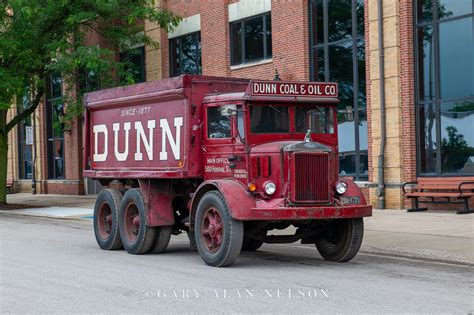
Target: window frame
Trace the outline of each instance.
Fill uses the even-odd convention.
[[[360,34],[358,29],[357,10],[358,0],[351,0],[351,38],[340,39],[333,41],[329,41],[329,21],[328,6],[329,0],[308,0],[308,17],[310,72],[310,80],[315,82],[317,63],[314,59],[315,53],[318,49],[322,49],[324,58],[324,82],[330,82],[330,59],[329,51],[330,47],[346,43],[351,42],[352,56],[352,72],[353,102],[352,107],[354,127],[354,163],[355,173],[347,173],[343,176],[352,176],[357,180],[368,180],[368,174],[369,170],[367,167],[367,174],[361,172],[361,155],[368,155],[367,150],[361,150],[361,146],[359,126],[364,115],[367,115],[367,107],[359,106],[359,81],[358,46],[359,42],[363,43],[364,50],[366,50],[365,33],[365,20],[363,21],[364,29],[364,33]],[[322,2],[323,39],[318,43],[314,43],[314,34],[318,32],[317,27],[317,17],[313,15],[313,7],[318,5],[318,1]],[[339,156],[345,156],[343,152],[339,152]],[[366,10],[366,6],[363,1],[364,11]],[[338,111],[336,107],[335,114],[337,115]],[[349,155],[353,151],[347,151]],[[340,123],[338,120],[334,122]],[[334,127],[337,131],[337,126]]]
[[[133,63],[131,60],[129,53],[133,50],[140,50],[140,76],[137,81],[133,83],[136,84],[146,82],[146,52],[145,45],[141,45],[139,46],[133,47],[128,50],[119,52],[119,60],[122,62],[128,62]],[[100,88],[100,79],[98,83],[98,84]],[[124,84],[127,82],[121,82]],[[120,80],[123,81],[123,79]]]
[[[415,0],[413,3],[413,35],[414,67],[415,113],[416,147],[416,175],[419,177],[446,177],[455,176],[459,177],[466,176],[473,176],[474,173],[461,173],[443,172],[442,169],[441,135],[442,130],[441,121],[441,111],[442,103],[469,101],[474,101],[474,97],[467,97],[442,99],[440,94],[441,90],[440,61],[440,38],[439,25],[471,17],[474,24],[474,11],[469,14],[464,14],[446,18],[439,18],[438,11],[438,0],[431,0],[432,19],[429,21],[418,20],[418,4],[424,0]],[[420,99],[420,83],[419,74],[420,68],[419,66],[420,58],[418,33],[419,29],[427,26],[432,26],[433,46],[433,61],[434,83],[434,92],[433,99],[428,101]],[[422,149],[420,145],[421,128],[425,128],[421,124],[419,112],[423,107],[429,105],[434,106],[435,116],[435,123],[436,155],[435,168],[434,172],[427,172],[423,173],[421,170],[421,155]]]
[[[196,47],[196,56],[197,58],[196,63],[196,67],[197,71],[194,73],[185,73],[188,74],[198,74],[198,75],[202,74],[202,59],[201,36],[201,30],[189,33],[179,36],[168,39],[169,63],[169,69],[170,77],[175,77],[184,74],[182,64],[183,66],[182,59],[182,38],[189,36],[194,36],[197,44]],[[179,73],[174,73],[174,67],[173,65],[176,60],[176,52],[173,51],[173,47],[175,47],[178,45],[172,45],[171,42],[179,40],[179,49],[180,53],[179,60],[180,58],[179,67]]]
[[[233,21],[229,23],[230,49],[230,65],[235,66],[244,65],[267,60],[271,60],[273,56],[273,48],[272,50],[272,54],[268,56],[268,52],[267,23],[267,19],[270,18],[270,23],[272,24],[271,11],[267,11],[267,12],[260,14]],[[247,60],[245,51],[246,47],[245,40],[245,32],[242,31],[241,33],[239,41],[242,47],[242,59],[239,63],[234,60],[234,46],[232,29],[232,25],[240,23],[242,30],[244,29],[244,23],[250,20],[256,19],[258,18],[262,18],[263,28],[263,58]],[[273,30],[270,35],[270,39],[271,45],[273,42]]]
[[[26,119],[20,122],[17,127],[18,141],[18,162],[19,180],[32,180],[33,174],[29,177],[26,171],[26,163],[30,164],[31,169],[32,173],[34,171],[33,166],[33,157],[34,153],[33,151],[34,147],[33,144],[26,144],[26,138],[25,127],[29,127],[33,128],[33,122],[34,116],[33,114],[27,117],[30,119],[30,124],[26,124]],[[28,91],[25,96],[23,96],[27,98],[27,102],[23,102],[21,110],[25,110],[30,106],[29,95]],[[31,151],[30,160],[26,159],[26,150],[29,146]]]
[[[54,74],[51,74],[47,84],[48,89],[46,95],[46,127],[47,153],[48,159],[47,163],[48,175],[48,179],[65,179],[66,177],[65,152],[64,131],[64,126],[61,126],[61,136],[57,138],[54,132],[54,118],[53,107],[57,101],[62,100],[63,96],[63,91],[62,86],[63,82],[61,77],[61,96],[53,97],[54,94],[52,80]],[[61,141],[62,145],[62,154],[60,158],[56,158],[54,152],[54,146],[56,141]],[[63,172],[62,176],[58,176],[56,169],[56,161],[62,160],[63,166]],[[64,111],[64,103],[62,106]]]

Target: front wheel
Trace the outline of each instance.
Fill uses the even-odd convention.
[[[358,218],[356,219],[341,219],[332,221],[326,231],[318,237],[315,244],[317,249],[323,258],[329,261],[342,262],[347,262],[354,258],[361,246],[363,238],[364,229],[363,218]]]
[[[232,218],[224,198],[220,192],[216,191],[210,191],[205,194],[200,201],[197,208],[195,223],[195,236],[197,248],[200,255],[206,264],[210,266],[220,267],[229,266],[236,260],[240,253],[242,246],[244,229],[243,222]]]

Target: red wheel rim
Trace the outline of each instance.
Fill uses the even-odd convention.
[[[220,248],[222,244],[223,238],[223,224],[221,216],[219,211],[215,208],[211,206],[204,214],[202,226],[202,233],[204,244],[209,252],[213,253],[217,252]]]
[[[135,242],[137,238],[140,228],[140,217],[138,209],[135,204],[129,204],[126,209],[124,214],[125,232],[127,239],[131,242]]]
[[[98,219],[97,217],[98,222],[99,234],[102,239],[106,239],[110,236],[112,228],[112,212],[110,207],[108,203],[103,203],[100,207],[98,213]]]

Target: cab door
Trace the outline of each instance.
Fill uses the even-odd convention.
[[[233,103],[219,103],[215,104],[208,104],[205,108],[204,114],[206,123],[203,129],[204,133],[203,138],[204,176],[204,180],[224,178],[246,178],[245,155],[245,151],[243,142],[240,136],[237,124],[238,109],[239,107],[241,112],[241,106]]]

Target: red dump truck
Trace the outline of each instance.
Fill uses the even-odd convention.
[[[358,186],[351,179],[338,177],[337,111],[338,91],[336,83],[265,81],[185,75],[175,78],[94,92],[85,95],[84,158],[84,176],[96,179],[105,187],[97,196],[94,212],[94,232],[100,248],[107,250],[124,248],[131,254],[161,253],[165,251],[172,236],[187,231],[192,249],[196,248],[206,264],[219,267],[231,265],[243,250],[256,250],[264,243],[290,243],[298,241],[314,245],[325,260],[343,262],[351,260],[359,250],[363,236],[363,217],[373,214]],[[267,233],[272,230],[283,230],[293,225],[293,233]]]

